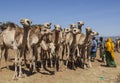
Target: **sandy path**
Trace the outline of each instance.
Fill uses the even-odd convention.
[[[110,68],[101,66],[101,64],[105,64],[103,63],[101,63],[96,60],[96,61],[92,63],[93,65],[93,67],[92,68],[84,69],[79,68],[76,70],[75,71],[73,70],[67,69],[69,70],[63,70],[62,72],[58,72],[54,75],[49,75],[49,73],[45,71],[42,72],[46,72],[44,74],[38,73],[32,74],[34,75],[27,76],[27,74],[24,74],[25,78],[20,78],[17,80],[12,80],[12,77],[14,72],[13,70],[9,70],[5,68],[2,69],[2,71],[0,71],[0,83],[117,83],[116,80],[118,78],[117,76],[120,72],[120,54],[118,53],[114,53],[116,54],[116,58],[115,58],[117,66],[117,68]],[[6,66],[5,65],[5,63],[3,59],[2,61],[2,67]],[[14,63],[10,62],[9,61],[9,65],[11,65]],[[10,57],[14,57],[12,55],[12,53]],[[98,56],[97,59],[99,58]],[[119,81],[118,83],[120,83]]]

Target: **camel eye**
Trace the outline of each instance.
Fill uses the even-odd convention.
[[[73,31],[76,32],[76,30]]]
[[[48,31],[46,30],[45,28],[44,32]]]

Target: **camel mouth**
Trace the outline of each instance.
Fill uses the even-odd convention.
[[[24,25],[25,24],[22,20],[20,23]]]

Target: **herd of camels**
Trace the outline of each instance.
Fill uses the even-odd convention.
[[[21,19],[20,22],[21,23],[23,27],[19,27],[18,25],[12,22],[0,23],[0,60],[1,62],[2,54],[5,56],[5,60],[8,67],[7,61],[8,63],[8,58],[9,54],[8,53],[8,49],[13,49],[14,53],[14,63],[15,71],[13,77],[13,79],[18,79],[18,77],[22,77],[23,75],[23,70],[22,72],[23,65],[23,63],[25,67],[28,63],[30,72],[37,72],[37,62],[39,61],[41,65],[40,69],[41,68],[43,68],[46,66],[45,63],[49,63],[49,67],[55,68],[54,69],[54,71],[59,71],[60,69],[61,64],[64,63],[64,65],[67,70],[69,62],[71,62],[71,65],[72,69],[76,69],[76,64],[77,62],[81,62],[81,67],[84,68],[88,67],[92,67],[92,65],[90,59],[90,53],[92,38],[95,36],[99,35],[98,32],[93,31],[92,28],[88,27],[86,27],[86,33],[85,35],[82,31],[82,27],[84,24],[84,22],[82,21],[77,22],[77,26],[74,24],[70,24],[70,28],[64,28],[64,29],[59,25],[54,25],[54,29],[52,31],[51,28],[52,23],[37,24],[33,25],[32,26],[32,21],[29,19]],[[117,40],[118,44],[120,44],[120,40]],[[3,53],[4,50],[4,55]]]

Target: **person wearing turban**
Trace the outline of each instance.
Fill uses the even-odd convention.
[[[105,55],[106,53],[106,65],[110,67],[116,67],[115,60],[114,47],[114,43],[113,43],[111,38],[109,36],[108,38],[105,45],[106,50]]]

